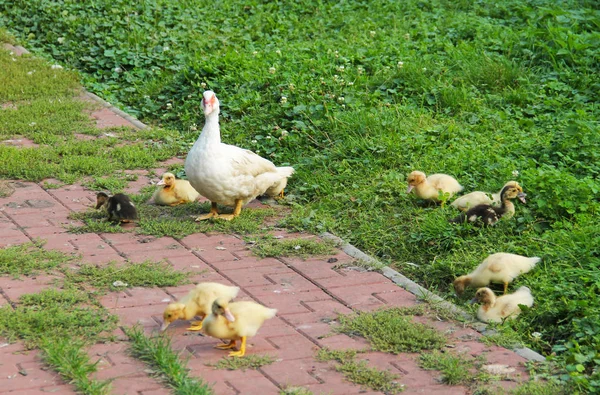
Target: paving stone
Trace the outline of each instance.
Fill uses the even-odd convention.
[[[319,300],[332,300],[325,292],[319,290],[304,292],[292,293],[272,292],[255,294],[256,290],[247,288],[246,291],[252,296],[257,298],[260,303],[268,307],[278,309],[278,315],[305,313],[313,312],[304,303]]]
[[[114,308],[123,308],[139,306],[160,305],[164,305],[171,302],[171,297],[162,288],[150,288],[134,287],[118,292],[112,292],[104,296],[100,300],[101,304],[105,306],[111,306]]]
[[[15,232],[15,236],[0,236],[0,248],[1,248],[18,245],[26,243],[31,241],[26,235],[21,232]]]
[[[323,369],[327,369],[327,364],[315,361],[314,358],[304,358],[302,359],[278,361],[272,364],[260,368],[270,380],[279,383],[279,387],[286,388],[292,386],[302,386],[322,383],[323,381],[318,379],[315,372]]]
[[[280,275],[287,275],[292,276],[297,274],[290,269],[282,265],[277,266],[269,266],[254,268],[250,268],[230,270],[225,270],[221,273],[236,282],[236,284],[242,287],[251,287],[269,285],[276,285],[276,282]]]

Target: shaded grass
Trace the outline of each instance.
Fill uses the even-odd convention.
[[[258,234],[266,232],[270,227],[264,223],[277,216],[279,210],[272,208],[250,209],[244,209],[239,217],[232,221],[228,221],[216,219],[196,222],[194,218],[209,211],[211,203],[189,203],[172,207],[155,205],[148,202],[154,191],[154,187],[146,187],[139,194],[131,196],[137,207],[139,218],[135,232],[139,234],[151,235],[157,237],[168,236],[180,239],[195,233],[205,233],[214,232],[240,234]],[[131,231],[104,219],[106,215],[103,211],[90,209],[88,211],[70,214],[69,218],[83,221],[85,226],[69,226],[69,232],[78,234],[85,233],[122,233]]]
[[[387,394],[396,394],[404,390],[403,386],[396,381],[400,377],[387,371],[381,370],[375,368],[369,367],[366,361],[355,361],[357,350],[330,350],[323,348],[318,351],[316,358],[319,361],[335,361],[339,363],[334,368],[343,374],[346,379],[352,382],[366,387],[373,390],[383,392]]]
[[[84,351],[85,345],[83,341],[67,337],[49,340],[45,339],[40,345],[43,352],[43,357],[44,361],[60,374],[63,379],[67,382],[74,385],[77,390],[82,393],[92,395],[107,395],[111,393],[110,380],[102,381],[91,379],[90,375],[96,371],[98,362],[91,363],[89,355]]]
[[[369,312],[359,312],[354,314],[338,316],[339,326],[333,329],[339,333],[344,333],[351,336],[362,336],[369,341],[373,350],[398,354],[404,352],[415,352],[440,348],[446,344],[446,338],[436,330],[423,324],[412,322],[410,316],[416,313],[414,309],[391,308]]]
[[[174,394],[191,395],[201,395],[213,393],[209,386],[198,379],[190,377],[188,369],[186,367],[186,362],[181,360],[178,353],[174,352],[171,348],[170,339],[164,336],[154,337],[152,338],[145,336],[143,330],[137,327],[123,329],[130,340],[130,352],[137,358],[143,361],[155,370],[155,375],[165,381],[173,390]]]
[[[22,275],[29,276],[41,273],[49,273],[58,268],[63,264],[79,259],[78,257],[58,251],[48,250],[41,248],[44,242],[38,242],[34,243],[26,243],[18,245],[10,246],[0,249],[0,274],[7,274],[17,278]]]
[[[66,281],[76,284],[88,284],[100,290],[118,290],[123,287],[112,285],[117,281],[127,284],[128,287],[162,287],[175,286],[189,283],[189,273],[176,271],[169,263],[146,261],[141,263],[136,263],[118,264],[112,262],[104,266],[98,266],[90,264],[84,264],[76,271],[72,271],[65,272]]]
[[[262,258],[268,257],[291,256],[297,256],[305,258],[309,256],[334,254],[336,251],[334,247],[335,243],[329,240],[301,239],[303,238],[285,239],[278,239],[268,235],[256,238],[253,237],[247,238],[253,243],[252,248],[253,253]]]
[[[217,369],[230,370],[241,370],[245,371],[247,369],[258,369],[263,366],[265,366],[274,363],[276,359],[269,355],[261,355],[253,354],[251,355],[247,355],[243,358],[225,357],[221,359],[215,364],[209,364]]]

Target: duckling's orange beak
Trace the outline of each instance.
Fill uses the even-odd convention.
[[[406,191],[407,194],[411,192],[412,191],[414,187],[413,185],[409,185]]]
[[[156,185],[158,186],[162,185],[166,185],[165,184],[164,180],[161,179]]]

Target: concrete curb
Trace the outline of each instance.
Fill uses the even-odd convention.
[[[381,273],[398,285],[421,299],[425,299],[436,302],[442,307],[447,309],[470,322],[471,327],[484,335],[496,333],[492,330],[489,330],[486,324],[476,321],[475,317],[460,308],[428,290],[396,271],[384,265],[377,259],[367,254],[340,238],[328,232],[319,235],[322,239],[334,241],[346,254],[376,267],[382,266]],[[544,356],[528,348],[525,347],[512,349],[516,354],[530,361],[536,361],[540,362],[547,361]]]

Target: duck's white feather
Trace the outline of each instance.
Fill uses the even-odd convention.
[[[205,100],[213,100],[212,109],[205,109],[206,121],[201,134],[189,152],[185,164],[185,170],[191,185],[202,195],[214,202],[230,206],[235,205],[235,200],[241,200],[245,204],[262,194],[270,188],[276,186],[293,174],[294,170],[292,167],[276,167],[273,163],[249,150],[227,144],[221,143],[219,123],[218,117],[219,113],[218,101],[211,90],[204,93]]]

